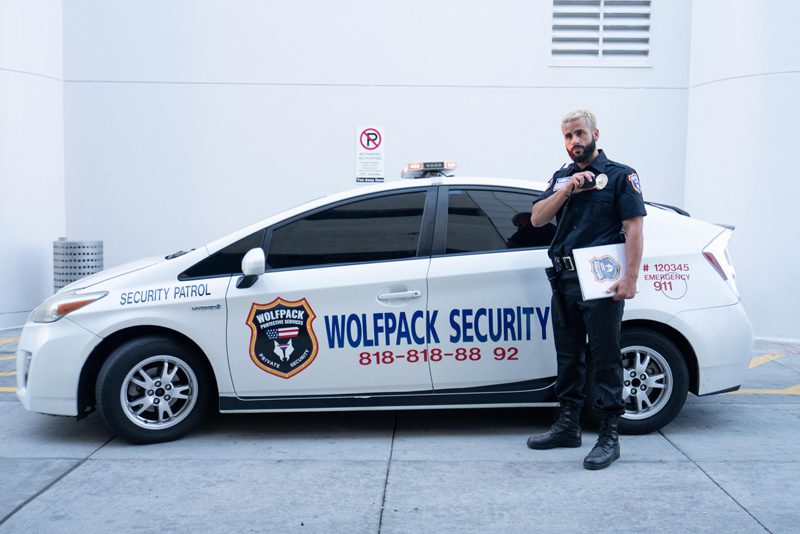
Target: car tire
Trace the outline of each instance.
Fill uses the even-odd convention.
[[[108,427],[119,436],[133,443],[153,443],[174,440],[186,434],[198,425],[205,416],[212,398],[209,373],[203,357],[197,350],[175,340],[164,337],[149,336],[132,340],[115,349],[101,367],[96,385],[97,408]]]
[[[686,361],[677,346],[668,338],[662,334],[653,330],[642,328],[623,328],[620,345],[623,363],[623,399],[626,405],[626,411],[620,420],[619,431],[624,434],[647,434],[661,429],[674,419],[683,407],[688,393],[689,375]],[[599,414],[592,406],[594,388],[591,382],[591,363],[587,361],[587,395],[585,415],[592,423],[599,424]]]

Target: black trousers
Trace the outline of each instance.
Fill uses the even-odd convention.
[[[558,326],[559,318],[554,305],[550,308],[554,311],[553,326],[558,368],[558,375],[554,392],[561,403],[567,402],[581,407],[585,399],[587,336],[591,363],[595,408],[600,411],[621,414],[625,413],[622,395],[623,369],[620,348],[620,332],[624,301],[615,301],[611,298],[583,301],[576,272],[562,271],[559,275],[559,286],[562,294],[567,327]]]

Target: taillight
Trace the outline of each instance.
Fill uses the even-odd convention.
[[[737,297],[740,296],[735,281],[735,269],[728,250],[728,243],[733,233],[731,229],[726,229],[707,245],[703,251],[703,255],[706,259],[720,276],[729,286]]]
[[[702,253],[712,266],[723,279],[724,280],[728,279],[726,274],[724,270],[720,264],[717,260],[713,253],[709,252]]]

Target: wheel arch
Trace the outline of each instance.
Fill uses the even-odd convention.
[[[218,388],[216,375],[208,357],[198,344],[184,334],[169,328],[158,326],[133,326],[115,332],[107,336],[92,351],[82,367],[79,381],[77,398],[78,418],[82,417],[93,411],[96,402],[95,393],[95,387],[101,367],[113,351],[130,340],[145,336],[159,336],[171,339],[185,344],[195,350],[202,356],[202,360],[211,378],[212,395],[218,398]]]
[[[637,319],[622,322],[622,329],[638,328],[650,330],[654,331],[666,337],[675,344],[680,351],[686,363],[689,374],[689,391],[696,395],[699,390],[699,368],[696,354],[693,348],[685,336],[679,331],[670,326],[660,322],[649,320]]]

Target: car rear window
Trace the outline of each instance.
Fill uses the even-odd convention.
[[[550,224],[540,228],[534,228],[530,221],[531,208],[534,201],[538,199],[539,194],[485,189],[450,189],[449,194],[446,242],[446,254],[452,254],[494,251],[523,248],[548,247],[555,234],[555,224]]]

